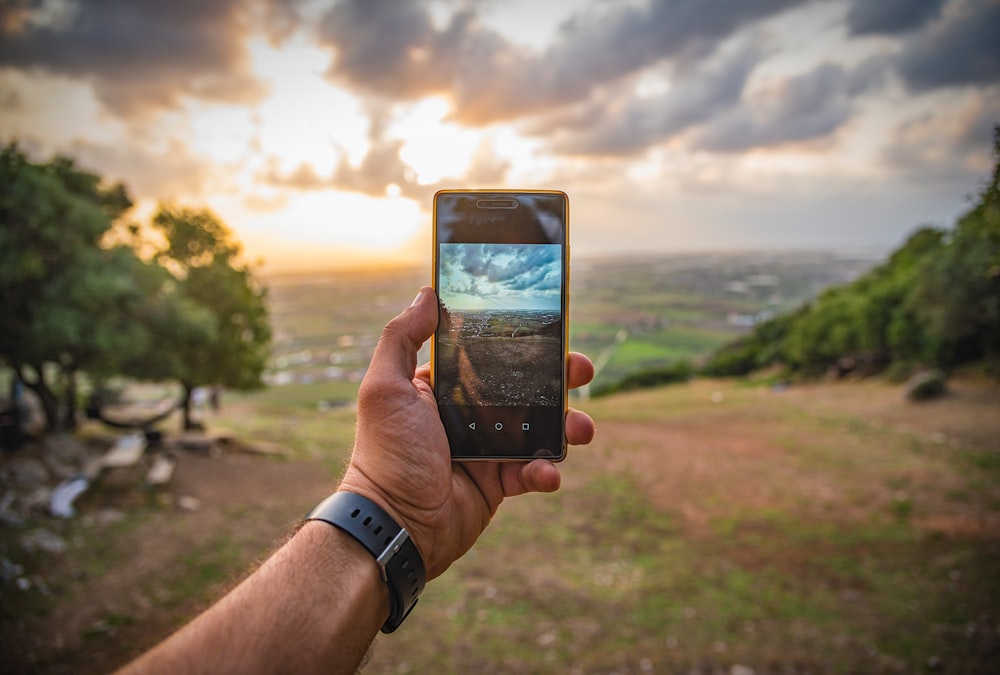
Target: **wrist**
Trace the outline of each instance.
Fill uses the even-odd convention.
[[[379,577],[388,591],[389,605],[388,617],[382,626],[382,632],[390,633],[396,630],[417,603],[426,581],[426,568],[416,545],[410,538],[408,531],[376,503],[363,495],[342,490],[335,493],[316,506],[306,517],[306,521],[322,521],[350,536],[374,560]]]
[[[430,560],[429,555],[430,551],[425,540],[424,533],[414,519],[396,507],[394,500],[390,499],[389,494],[375,483],[367,478],[367,474],[352,465],[347,470],[336,490],[357,494],[373,502],[384,511],[396,523],[401,527],[405,528],[425,563],[429,566]]]

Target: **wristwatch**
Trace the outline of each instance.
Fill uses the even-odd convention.
[[[380,630],[385,634],[395,631],[415,606],[426,582],[426,570],[420,554],[405,528],[401,527],[380,507],[372,501],[358,494],[342,491],[333,494],[318,505],[306,515],[305,520],[321,520],[349,534],[366,548],[375,558],[381,578],[388,585],[390,593],[390,615]]]

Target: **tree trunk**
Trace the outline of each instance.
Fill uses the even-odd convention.
[[[70,431],[77,429],[77,383],[75,370],[68,369],[64,371],[65,382],[64,399],[64,416],[62,429]]]
[[[41,403],[45,417],[47,432],[56,432],[60,431],[59,403],[58,398],[46,381],[43,365],[30,365],[35,374],[34,380],[28,377],[24,366],[17,365],[14,369],[21,381],[37,395]]]
[[[195,386],[187,382],[182,382],[183,392],[183,396],[181,404],[182,410],[182,431],[188,431],[194,428],[193,422],[191,415],[192,394]]]

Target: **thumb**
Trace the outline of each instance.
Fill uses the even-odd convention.
[[[437,326],[438,318],[437,299],[433,289],[429,287],[423,287],[410,306],[394,318],[385,326],[375,350],[366,378],[371,377],[377,380],[384,378],[411,380],[414,375],[418,351],[423,344],[433,333]]]

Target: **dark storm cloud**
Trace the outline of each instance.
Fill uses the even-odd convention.
[[[261,92],[247,71],[242,41],[249,17],[248,5],[240,0],[179,0],[172,2],[136,2],[132,0],[80,0],[66,5],[65,11],[53,14],[45,3],[25,2],[8,5],[0,16],[0,65],[31,69],[91,80],[100,99],[112,109],[172,105],[184,93],[215,100],[247,100]]]
[[[897,171],[905,174],[920,183],[975,185],[989,169],[989,159],[985,150],[992,145],[994,128],[1000,119],[1000,92],[995,89],[979,92],[970,98],[966,104],[923,114],[903,121],[888,135],[882,154],[885,161]]]
[[[956,11],[928,27],[923,31],[906,39],[896,64],[908,88],[917,92],[946,87],[970,85],[994,85],[1000,83],[1000,3],[996,0],[974,0],[953,3]]]
[[[448,28],[438,32],[432,24],[428,13],[421,3],[390,0],[347,0],[332,7],[319,26],[319,37],[337,49],[337,62],[332,74],[342,78],[357,88],[390,96],[409,98],[447,89],[453,78],[461,47],[470,31],[468,24],[473,17],[463,12],[454,15]]]
[[[556,113],[541,122],[527,127],[527,131],[536,135],[551,135],[553,149],[566,154],[623,155],[638,153],[655,144],[736,106],[739,102],[748,79],[756,66],[769,52],[758,43],[750,43],[716,62],[707,61],[673,80],[669,91],[663,94],[642,98],[613,91],[600,101],[567,114]]]
[[[945,0],[853,0],[847,16],[847,27],[850,35],[867,35],[871,34],[896,35],[920,28],[940,15]]]
[[[539,55],[513,45],[480,24],[470,10],[456,13],[442,30],[434,27],[426,10],[418,3],[399,3],[388,0],[345,0],[327,13],[318,30],[321,38],[338,52],[331,76],[364,91],[390,97],[414,97],[449,90],[456,100],[456,118],[470,124],[481,124],[538,112],[554,106],[586,100],[597,88],[668,58],[692,64],[741,28],[807,0],[760,0],[719,5],[691,0],[654,0],[645,6],[618,6],[597,14],[577,14],[562,26],[551,48]]]
[[[832,64],[824,64],[805,74],[792,78],[760,96],[760,100],[749,99],[711,121],[699,135],[698,144],[704,149],[722,152],[737,152],[749,149],[826,138],[853,117],[856,99],[882,82],[885,67],[881,60],[871,60],[851,70]]]
[[[560,248],[554,245],[478,244],[455,245],[459,252],[448,260],[455,271],[459,271],[471,279],[471,287],[478,288],[482,282],[494,284],[511,291],[520,291],[532,289],[538,291],[549,290],[559,287]]]

